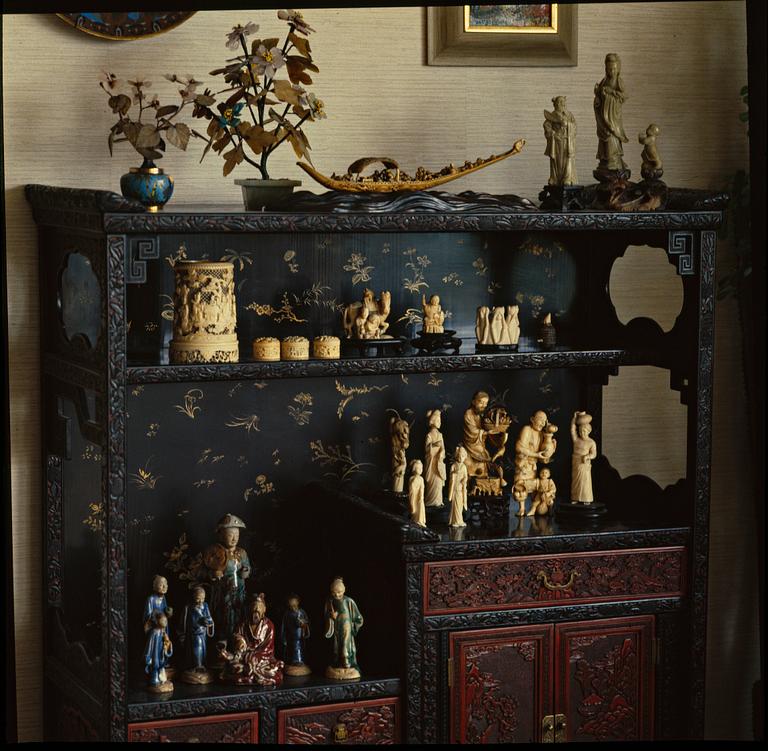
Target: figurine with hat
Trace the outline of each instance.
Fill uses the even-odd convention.
[[[213,619],[216,624],[219,639],[229,644],[236,627],[243,615],[246,598],[245,583],[251,572],[251,566],[246,550],[238,546],[241,529],[247,528],[243,520],[233,514],[227,513],[218,523],[216,528],[217,542],[207,548],[203,554],[203,560],[211,585],[211,608]]]

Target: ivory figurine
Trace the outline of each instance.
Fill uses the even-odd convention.
[[[494,307],[491,314],[489,327],[490,329],[490,336],[492,344],[502,344],[503,340],[505,325],[505,311],[503,306]]]
[[[423,326],[423,334],[440,334],[444,333],[444,323],[446,315],[442,309],[440,303],[440,299],[438,295],[432,295],[427,302],[426,296],[422,294]]]
[[[557,443],[554,434],[558,431],[558,427],[551,423],[547,423],[542,432],[540,448],[542,456],[541,463],[548,464],[555,452]]]
[[[445,447],[443,437],[440,431],[441,425],[441,411],[436,409],[427,412],[429,430],[425,440],[425,481],[426,485],[425,498],[425,505],[429,507],[440,507],[444,506],[443,497],[443,489],[446,481],[445,458]]]
[[[532,504],[527,516],[542,515],[551,513],[553,507],[556,494],[556,485],[550,476],[551,474],[549,468],[545,467],[540,470],[537,486],[533,498]],[[521,511],[525,509],[522,505]],[[518,514],[522,517],[522,512]]]
[[[426,520],[424,499],[425,491],[424,479],[422,475],[423,465],[421,461],[417,459],[411,462],[411,477],[409,478],[408,491],[410,519],[413,523],[421,527],[426,527]]]
[[[507,431],[511,423],[511,419],[502,406],[488,409],[489,396],[486,392],[480,391],[474,394],[470,407],[464,412],[463,439],[462,444],[467,454],[465,461],[469,477],[474,478],[472,493],[480,493],[488,495],[498,495],[506,484],[500,460],[504,453],[508,436]]]
[[[385,321],[391,310],[391,293],[387,291],[382,291],[380,298],[376,301],[373,290],[365,288],[362,301],[353,303],[347,306],[343,313],[343,323],[346,339],[364,339],[376,340],[384,338],[392,338],[391,335],[384,335],[390,325]]]
[[[596,442],[590,437],[592,416],[584,411],[578,411],[573,414],[570,426],[571,437],[573,442],[571,492],[571,502],[590,503],[594,502],[591,473],[591,463],[597,456],[597,449]]]
[[[519,314],[519,305],[512,305],[506,307],[504,334],[504,344],[508,344],[513,345],[518,344],[520,335]]]
[[[518,343],[520,334],[519,315],[519,305],[497,306],[490,309],[486,306],[482,306],[477,309],[475,332],[478,344],[485,345],[514,345]]]
[[[493,343],[490,336],[490,325],[489,320],[490,310],[488,306],[480,306],[477,310],[475,330],[477,342],[483,345],[488,345]]]
[[[466,449],[460,445],[455,450],[454,461],[451,466],[448,494],[451,505],[451,510],[449,522],[449,527],[465,527],[463,513],[467,510],[468,480],[468,474],[465,462],[467,456]]]
[[[552,430],[546,431],[548,423],[547,414],[539,409],[530,419],[530,424],[522,428],[515,446],[515,470],[513,492],[514,497],[520,504],[520,512],[524,512],[524,504],[528,494],[538,489],[537,462],[548,463],[552,458],[556,445]],[[550,439],[554,447],[550,452],[547,445]],[[546,450],[541,449],[543,443]]]
[[[395,412],[396,416],[390,417],[389,427],[392,456],[391,463],[392,491],[396,493],[403,493],[404,485],[404,479],[407,465],[406,452],[409,446],[409,431],[410,427],[408,423]]]

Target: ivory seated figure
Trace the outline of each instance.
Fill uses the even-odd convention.
[[[446,316],[440,304],[440,299],[438,295],[432,295],[428,302],[425,295],[422,295],[423,325],[423,334],[440,334],[444,333],[444,323]]]
[[[528,511],[527,516],[541,515],[550,514],[553,508],[556,494],[556,486],[550,475],[550,469],[544,466],[540,471],[530,510]],[[522,516],[524,512],[524,506],[522,503],[518,515]]]

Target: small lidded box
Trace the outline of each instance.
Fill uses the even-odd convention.
[[[282,359],[287,361],[296,360],[309,360],[309,339],[299,336],[288,336],[283,339],[280,347]]]
[[[323,335],[314,338],[313,343],[313,356],[318,359],[340,359],[340,340],[337,336]]]
[[[253,340],[253,358],[257,361],[280,361],[280,340],[274,337],[258,337]]]

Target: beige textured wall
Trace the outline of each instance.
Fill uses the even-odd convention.
[[[744,2],[730,1],[580,6],[578,67],[549,69],[426,67],[424,8],[313,10],[306,14],[317,31],[311,41],[320,70],[314,90],[325,100],[329,118],[308,128],[315,163],[322,171],[338,170],[364,154],[394,155],[405,168],[432,167],[500,151],[521,136],[529,140],[523,154],[462,181],[454,189],[517,193],[534,199],[547,176],[540,114],[553,95],[565,93],[580,128],[577,170],[586,181],[594,165],[593,85],[602,75],[604,53],[619,51],[629,98],[624,109],[624,124],[631,139],[652,120],[662,127],[660,145],[669,184],[719,189],[734,170],[747,165],[747,142],[736,119],[741,107],[737,92],[746,81],[746,38]],[[171,33],[142,41],[113,43],[91,38],[46,15],[5,15],[3,27],[3,76],[8,265],[13,269],[9,284],[13,520],[18,653],[19,730],[21,741],[41,738],[41,660],[35,645],[40,643],[41,562],[36,237],[21,186],[29,182],[118,190],[119,176],[137,161],[129,149],[109,159],[105,137],[112,120],[95,78],[102,67],[122,75],[150,74],[160,95],[168,90],[162,72],[193,73],[201,79],[225,58],[224,34],[236,21],[255,20],[267,31],[278,26],[273,11],[201,12]],[[712,553],[708,669],[708,736],[749,738],[750,690],[757,671],[754,595],[749,589],[753,545],[745,507],[749,490],[742,477],[743,461],[734,451],[732,437],[742,434],[745,416],[739,369],[738,324],[732,302],[718,305]],[[618,393],[606,433],[606,451],[623,473],[651,468],[657,477],[675,476],[677,460],[648,447],[661,441],[680,445],[680,427],[666,419],[660,387],[626,371],[616,381]],[[211,155],[199,166],[195,155],[172,152],[162,164],[176,179],[176,201],[238,201],[238,189],[220,175],[221,163]],[[635,415],[625,394],[638,397],[638,389],[653,413],[645,418],[660,426],[646,441],[638,438]],[[286,148],[273,157],[274,175],[298,177],[290,149]],[[631,290],[633,271],[650,264],[641,258],[624,270],[615,287]],[[629,166],[639,172],[639,146],[628,145]]]

